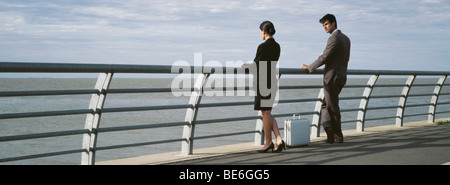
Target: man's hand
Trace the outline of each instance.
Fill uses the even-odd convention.
[[[309,69],[307,65],[305,64],[304,63],[301,67],[301,69],[305,69],[308,70]]]

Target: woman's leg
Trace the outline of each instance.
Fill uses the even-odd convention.
[[[273,116],[271,115],[270,115],[272,118],[272,129],[276,138],[276,142],[275,149],[277,149],[279,145],[280,143],[281,145],[282,140],[281,135],[280,135],[278,126],[277,122]]]
[[[280,143],[281,144],[282,139],[280,133],[279,134],[279,129],[276,121],[272,115],[270,110],[262,110],[263,121],[263,125],[266,139],[264,148],[268,147],[272,142],[272,137],[271,132],[273,131],[276,138],[276,145],[275,143],[276,149]]]
[[[265,146],[263,147],[264,149],[268,147],[272,142],[272,134],[271,136],[272,130],[272,117],[270,113],[270,110],[261,110],[262,115],[263,119],[263,125],[265,137]]]

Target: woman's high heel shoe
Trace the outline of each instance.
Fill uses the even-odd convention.
[[[263,149],[256,151],[259,153],[267,153],[269,149],[270,150],[273,152],[274,150],[274,144],[272,143],[269,145],[270,146],[265,149]]]
[[[278,153],[282,151],[283,149],[286,150],[286,145],[284,141],[283,139],[281,143],[276,150],[272,150],[273,153]]]

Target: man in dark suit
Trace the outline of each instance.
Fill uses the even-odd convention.
[[[326,143],[332,143],[336,142],[341,143],[343,142],[343,135],[341,129],[341,117],[339,105],[339,94],[346,83],[347,79],[347,68],[350,55],[350,39],[337,28],[337,24],[335,16],[331,14],[327,14],[320,20],[326,32],[332,34],[329,38],[325,49],[322,55],[318,57],[318,59],[308,66],[303,64],[301,68],[304,69],[309,70],[310,73],[320,66],[325,65],[324,69],[325,71],[323,82],[324,96],[324,101],[322,104],[322,112],[321,121],[324,129],[327,135]]]

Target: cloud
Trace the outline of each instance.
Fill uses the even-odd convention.
[[[170,0],[160,0],[144,1],[140,0],[120,1],[50,1],[46,2],[28,1],[12,1],[0,0],[0,37],[2,41],[0,48],[0,59],[4,61],[79,62],[141,64],[167,64],[179,60],[191,61],[194,52],[204,52],[204,60],[216,60],[222,62],[229,60],[252,60],[259,43],[263,42],[259,36],[258,25],[265,20],[271,20],[277,28],[276,40],[282,45],[281,67],[296,67],[304,63],[311,63],[320,55],[325,46],[328,35],[324,32],[318,20],[326,13],[332,13],[337,16],[339,28],[351,38],[352,44],[351,68],[387,68],[393,62],[414,63],[405,67],[421,69],[441,70],[427,64],[438,66],[446,62],[448,55],[449,26],[450,16],[448,12],[450,5],[447,1],[432,0],[396,1],[333,1],[329,0],[315,1],[283,0],[249,1],[245,0],[219,1],[197,0],[192,1]],[[423,60],[433,60],[424,65]]]
[[[423,3],[431,3],[436,4],[442,2],[439,0],[422,0]]]
[[[149,22],[156,21],[175,21],[180,19],[180,17],[175,15],[163,15],[143,14],[138,12],[134,12],[126,9],[115,7],[111,7],[102,6],[98,7],[80,7],[74,10],[74,12],[82,15],[91,16],[99,18],[105,18],[103,19],[118,21],[116,20],[127,21],[151,21]]]
[[[11,32],[16,31],[17,24],[18,25],[22,24],[25,22],[23,18],[20,15],[13,13],[4,12],[0,12],[0,23],[2,23],[0,26],[0,31],[5,32]]]

